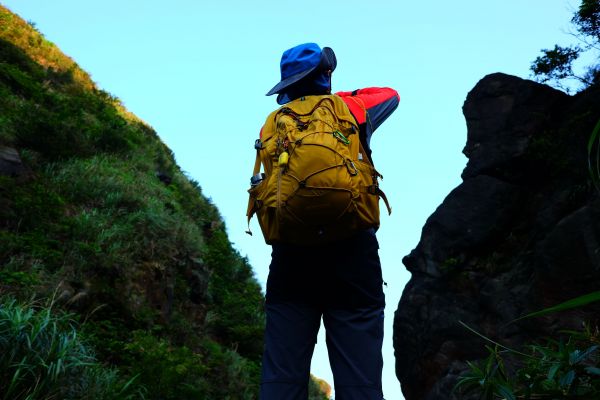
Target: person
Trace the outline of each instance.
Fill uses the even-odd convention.
[[[266,315],[265,348],[263,356],[260,396],[261,400],[307,400],[311,360],[322,317],[326,332],[326,342],[333,375],[336,400],[382,400],[382,370],[383,312],[385,305],[382,275],[375,229],[366,229],[355,233],[349,238],[325,244],[307,245],[284,243],[273,243],[266,292]],[[277,103],[283,105],[295,99],[305,96],[331,94],[331,79],[337,63],[334,51],[329,47],[320,48],[316,43],[305,43],[284,51],[281,60],[281,81],[266,94],[277,94]],[[375,130],[398,107],[399,95],[395,90],[388,88],[367,88],[335,94],[344,100],[359,126],[360,141],[371,159],[370,141]]]

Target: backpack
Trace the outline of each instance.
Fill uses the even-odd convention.
[[[342,239],[361,229],[379,228],[379,197],[383,198],[390,213],[391,209],[376,180],[381,176],[374,168],[361,143],[357,124],[344,101],[336,95],[302,97],[286,104],[269,115],[255,146],[257,153],[251,184],[247,214],[248,225],[253,215],[257,214],[259,223],[266,242],[270,244],[278,242],[305,245],[317,244]],[[260,173],[261,164],[264,172]]]

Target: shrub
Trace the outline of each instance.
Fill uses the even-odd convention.
[[[257,398],[258,390],[259,367],[257,363],[249,362],[234,351],[225,349],[215,341],[205,340],[196,352],[187,347],[174,345],[164,338],[159,338],[145,331],[135,331],[131,341],[125,348],[125,363],[130,367],[130,373],[139,376],[139,380],[148,390],[148,399],[175,400],[193,400],[197,399],[214,400],[252,400]]]
[[[481,399],[489,400],[498,399],[539,399],[543,398],[554,399],[562,398],[577,399],[600,399],[600,355],[599,348],[590,335],[573,334],[562,340],[547,339],[546,344],[528,345],[524,353],[509,349],[496,347],[488,347],[489,355],[486,359],[478,363],[469,363],[470,370],[459,380],[457,387],[467,393],[472,392],[479,393]],[[511,373],[505,366],[505,359],[510,355],[520,367]]]
[[[495,345],[495,347],[486,346],[489,354],[485,361],[477,363],[468,362],[469,370],[459,380],[455,387],[465,392],[474,392],[480,394],[479,399],[492,400],[498,398],[513,400],[511,399],[566,398],[595,399],[600,398],[600,332],[596,326],[592,329],[587,325],[582,332],[564,331],[560,339],[547,339],[545,345],[533,344],[526,346],[525,352],[515,350],[498,343],[460,322],[468,330],[485,340]],[[515,322],[520,320],[583,307],[600,301],[600,290],[569,300],[551,307],[525,315],[511,322]],[[505,367],[505,360],[508,356],[515,367],[511,370]]]
[[[130,392],[131,381],[126,383],[120,380],[116,370],[106,368],[97,362],[91,350],[80,339],[70,315],[54,313],[50,306],[43,307],[35,304],[22,305],[10,298],[1,298],[0,303],[0,397],[4,399],[47,399],[58,398],[71,400],[80,399],[125,399],[142,398],[142,391]]]

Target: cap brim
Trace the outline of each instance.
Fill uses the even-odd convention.
[[[313,67],[305,71],[299,72],[296,74],[288,77],[283,80],[276,85],[272,89],[267,92],[267,96],[280,92],[287,87],[297,82],[301,79],[315,70],[319,66],[318,64]]]
[[[319,65],[318,63],[316,66],[304,71],[300,72],[285,79],[281,81],[270,90],[265,96],[269,96],[278,93],[287,87],[302,79],[316,69]]]

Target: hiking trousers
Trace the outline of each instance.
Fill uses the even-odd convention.
[[[381,351],[383,336],[383,312],[385,304],[377,242],[374,232],[364,231],[342,242],[317,246],[273,245],[272,260],[267,283],[265,349],[263,356],[260,400],[306,400],[308,396],[308,386],[311,360],[322,318],[326,332],[326,341],[334,382],[336,400],[383,400],[381,380],[383,361]]]

